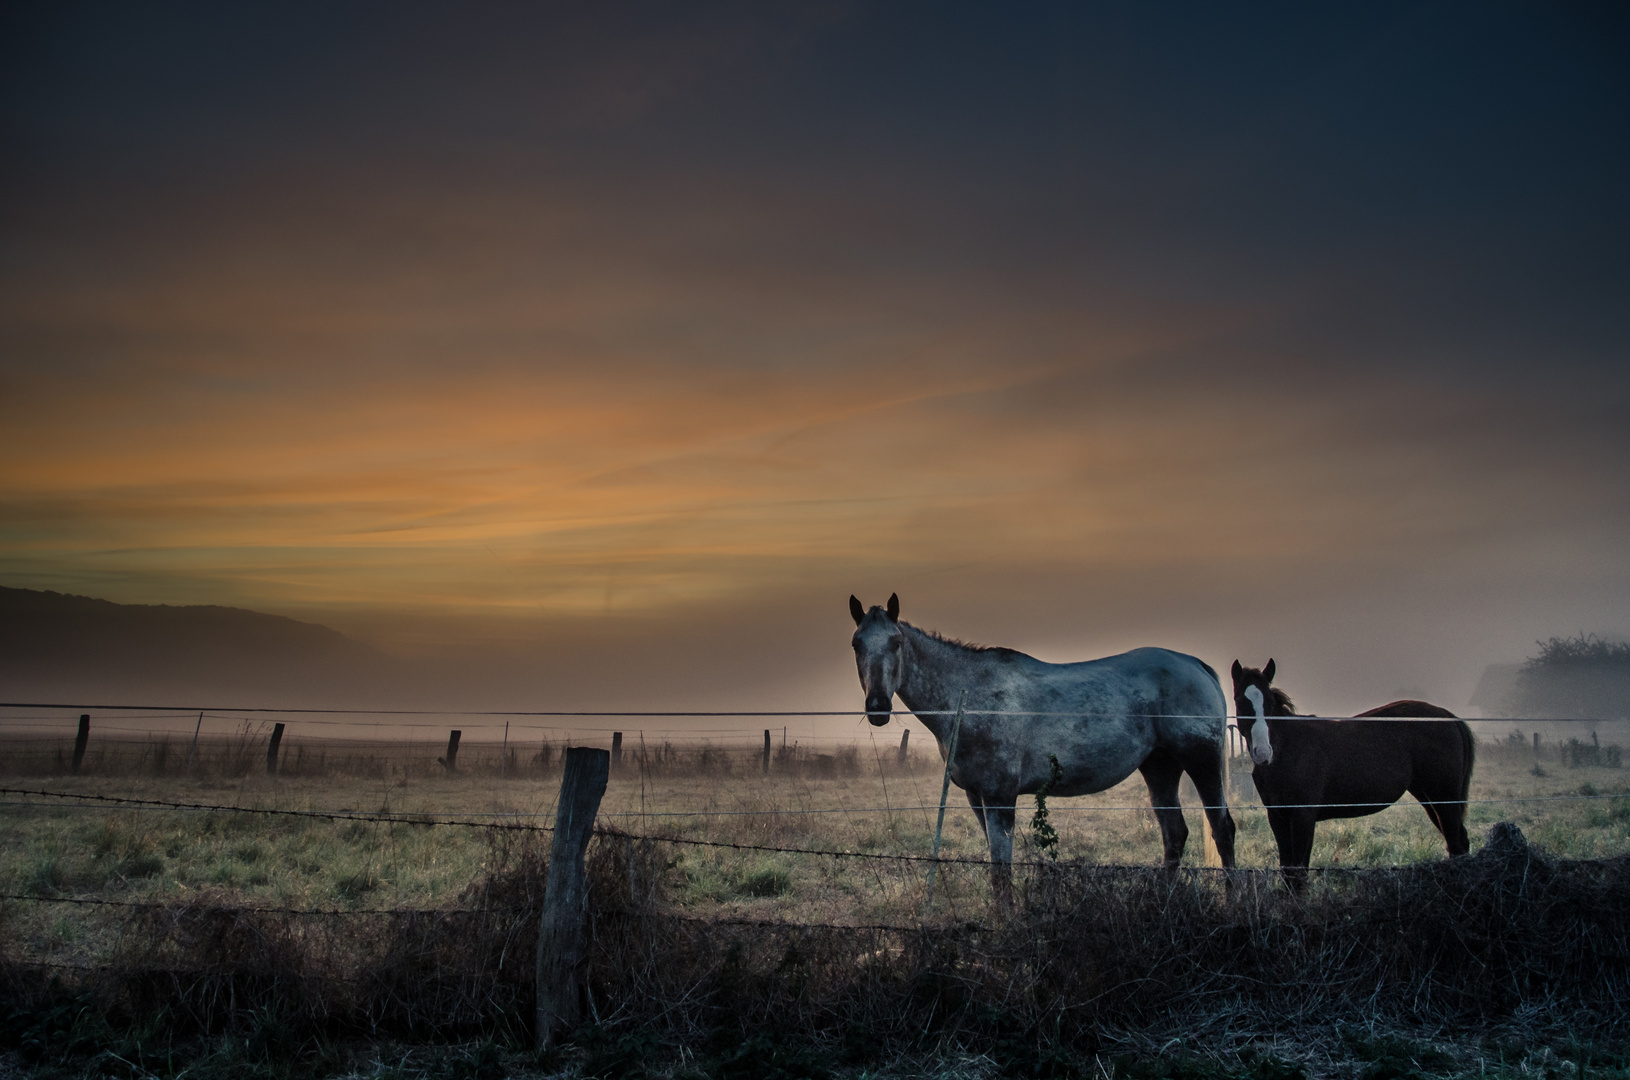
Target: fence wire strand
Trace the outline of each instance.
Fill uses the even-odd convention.
[[[553,826],[516,822],[447,820],[418,815],[374,814],[232,806],[225,804],[199,804],[116,796],[102,796],[0,787],[0,794],[41,796],[66,800],[90,799],[96,802],[59,804],[68,807],[98,808],[104,804],[136,808],[258,814],[336,821],[354,821],[425,826],[449,826],[502,831],[552,833]],[[870,852],[757,844],[686,837],[630,833],[620,829],[596,827],[595,836],[701,847],[836,858],[978,866],[993,866],[992,860],[957,856],[935,856],[901,853]],[[1630,799],[1630,793],[1554,796],[1489,800],[1468,800],[1473,803],[1576,801]],[[1003,864],[1015,867],[1057,866],[1056,862],[1045,860],[1013,860]],[[1337,867],[1321,868],[1342,872],[1353,870],[1394,870],[1396,866],[1356,868]],[[1309,804],[1339,807],[1380,805],[1378,804]],[[1220,867],[1188,868],[1227,873]],[[1267,807],[1249,806],[1238,809],[1263,810]]]

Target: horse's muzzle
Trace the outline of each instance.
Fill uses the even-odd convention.
[[[889,721],[892,704],[890,700],[875,698],[868,698],[865,705],[868,721],[875,726],[885,726]]]

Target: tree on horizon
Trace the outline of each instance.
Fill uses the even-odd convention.
[[[1575,637],[1555,637],[1538,642],[1539,652],[1524,663],[1518,672],[1511,702],[1512,715],[1537,718],[1575,718],[1612,720],[1630,718],[1630,643],[1609,641],[1594,634],[1580,634]]]

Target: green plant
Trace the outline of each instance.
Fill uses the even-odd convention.
[[[773,897],[783,895],[790,891],[792,884],[791,874],[781,867],[765,867],[746,874],[735,887],[735,891],[741,896],[750,897]]]
[[[163,858],[153,853],[142,853],[128,856],[115,865],[115,872],[122,877],[128,879],[138,879],[152,877],[162,872],[165,866]]]
[[[1371,1036],[1353,1032],[1344,1033],[1343,1041],[1356,1058],[1366,1063],[1359,1074],[1360,1080],[1421,1080],[1434,1073],[1452,1069],[1456,1063],[1451,1056],[1427,1043],[1420,1043],[1394,1035]]]
[[[721,1030],[709,1042],[710,1055],[704,1066],[706,1075],[722,1080],[823,1080],[831,1074],[822,1056],[811,1045],[794,1040],[756,1034],[744,1039],[732,1032]]]
[[[1046,799],[1054,787],[1063,777],[1062,768],[1055,754],[1049,754],[1050,777],[1035,794],[1036,810],[1031,821],[1032,842],[1038,852],[1053,860],[1057,859],[1059,837],[1055,827],[1050,822]]]
[[[659,1045],[655,1036],[647,1029],[613,1035],[597,1025],[591,1025],[582,1029],[573,1036],[572,1043],[586,1053],[579,1067],[581,1076],[601,1080],[632,1080],[648,1075],[647,1064],[658,1052]]]

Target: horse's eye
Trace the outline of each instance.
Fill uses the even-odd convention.
[[[895,638],[890,641],[889,649],[897,651],[901,648],[902,640],[898,638]]]

